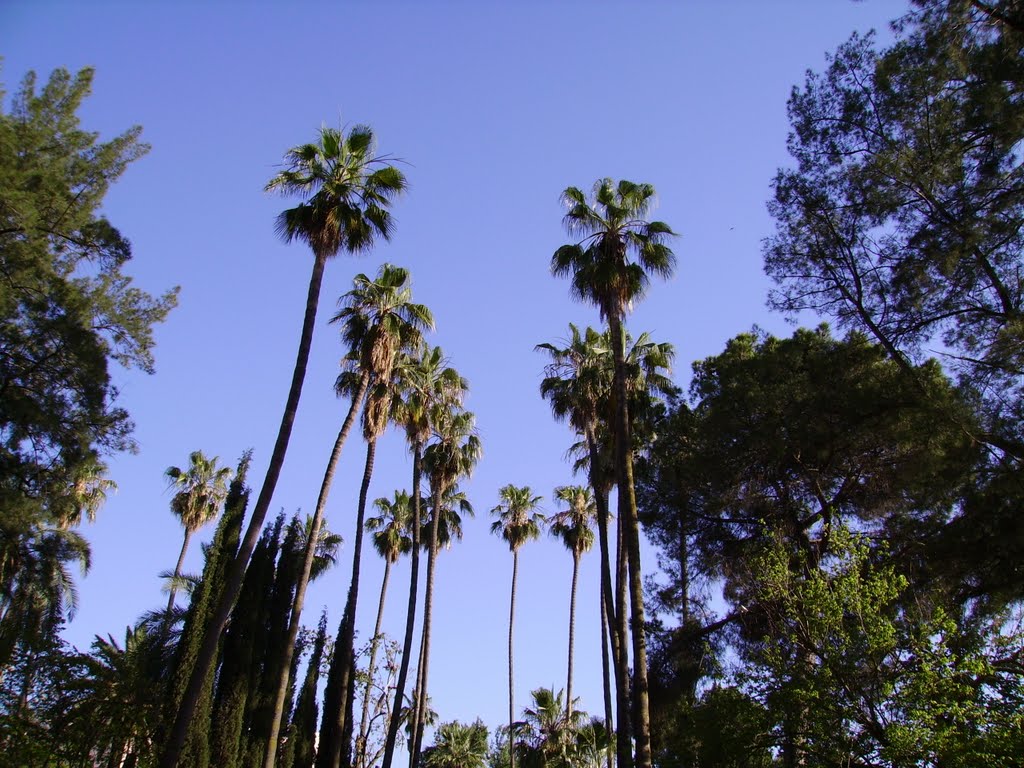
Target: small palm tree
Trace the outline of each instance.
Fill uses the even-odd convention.
[[[423,762],[427,768],[485,768],[489,752],[488,737],[488,729],[479,718],[473,724],[467,725],[455,721],[441,724],[435,734],[435,744],[423,752]]]
[[[388,240],[394,225],[388,206],[407,186],[404,175],[384,156],[376,155],[374,134],[370,128],[357,124],[346,135],[342,130],[323,127],[316,143],[303,144],[288,151],[285,158],[287,166],[267,183],[266,190],[299,195],[303,200],[277,217],[277,231],[286,242],[301,240],[309,245],[314,255],[298,352],[284,412],[261,490],[236,557],[229,570],[219,602],[207,630],[184,696],[179,706],[160,761],[161,768],[176,768],[201,691],[213,664],[220,638],[239,591],[248,559],[256,546],[284,461],[301,394],[310,351],[325,263],[340,252],[356,253],[370,250],[378,236]],[[267,750],[265,765],[273,767],[276,754],[276,737]]]
[[[580,560],[583,554],[592,548],[594,541],[594,533],[590,523],[595,519],[596,511],[593,495],[590,488],[582,486],[562,486],[555,489],[554,498],[568,505],[568,509],[556,513],[549,521],[549,533],[559,539],[571,553],[573,560],[573,569],[570,598],[568,665],[566,695],[567,717],[571,716],[576,595]]]
[[[376,499],[373,504],[379,514],[367,519],[365,525],[367,530],[373,532],[372,541],[375,550],[384,559],[385,565],[374,632],[371,643],[367,672],[367,680],[362,702],[361,722],[356,744],[356,766],[366,765],[366,744],[369,725],[370,699],[381,630],[382,619],[391,567],[402,555],[410,552],[413,545],[411,533],[412,517],[412,501],[407,491],[395,491],[393,502],[384,497]]]
[[[514,720],[514,655],[513,651],[515,598],[518,567],[518,550],[528,541],[538,539],[545,517],[538,510],[542,497],[534,495],[528,486],[518,487],[511,485],[506,485],[499,490],[500,503],[491,510],[491,514],[499,518],[491,525],[491,531],[501,537],[508,545],[513,555],[513,564],[510,599],[509,638],[508,642],[509,656],[509,725],[511,734]],[[510,753],[510,767],[515,768],[515,753],[513,749]]]
[[[518,753],[524,768],[576,768],[581,762],[580,738],[587,719],[587,714],[562,703],[563,692],[547,688],[538,688],[531,692],[532,705],[523,709],[523,719],[514,725],[514,731],[518,736],[512,754]]]
[[[651,768],[650,722],[648,697],[647,662],[639,524],[637,516],[632,463],[632,441],[629,422],[623,323],[626,313],[645,292],[650,280],[649,272],[666,278],[672,275],[675,259],[665,240],[675,234],[665,222],[645,220],[656,195],[653,186],[621,180],[617,185],[607,178],[595,182],[592,200],[576,187],[568,187],[561,198],[568,209],[563,221],[568,233],[579,238],[578,242],[561,246],[553,254],[551,268],[554,275],[570,277],[572,295],[597,306],[601,315],[609,324],[614,364],[614,396],[616,404],[613,426],[619,519],[624,529],[629,573],[632,640],[634,661],[633,697],[635,714],[636,762],[640,768]]]
[[[165,475],[175,492],[170,505],[172,512],[177,516],[185,531],[182,546],[172,579],[167,609],[168,615],[171,613],[185,557],[191,537],[198,529],[215,519],[219,509],[225,501],[232,472],[229,467],[217,468],[218,456],[208,460],[200,450],[190,453],[187,470],[172,465],[165,471]]]

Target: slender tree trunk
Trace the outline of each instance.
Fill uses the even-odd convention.
[[[369,375],[364,373],[334,445],[321,485],[308,539],[306,543],[302,570],[294,595],[282,669],[273,710],[273,715],[263,768],[275,768],[276,753],[283,717],[288,685],[288,675],[301,619],[306,589],[309,581],[328,496],[342,451],[368,385]]]
[[[394,703],[386,737],[382,768],[391,768],[399,726],[400,715],[412,652],[417,601],[419,556],[421,547],[420,534],[420,492],[422,453],[422,443],[418,440],[413,443],[413,516],[410,588],[402,656],[396,686]]]
[[[380,639],[383,614],[392,561],[386,557],[374,633],[371,643],[370,653],[367,671],[367,680],[362,702],[361,720],[359,732],[356,742],[356,768],[365,768],[366,762],[366,744],[368,736],[369,712],[376,658]]]
[[[171,612],[174,606],[175,599],[177,588],[177,584],[180,577],[184,561],[193,531],[186,526],[184,536],[183,543],[175,569],[173,579],[171,583],[168,603],[166,611],[167,616],[165,623],[169,622]]]
[[[431,537],[427,568],[425,603],[421,650],[422,659],[419,672],[420,681],[415,716],[414,738],[411,747],[411,756],[414,761],[421,750],[422,739],[425,723],[425,718],[429,665],[430,639],[432,618],[433,594],[438,546],[438,531],[444,490],[439,482],[436,488],[432,488],[432,502]]]
[[[605,724],[606,731],[610,738],[612,734],[612,713],[611,684],[609,670],[609,662],[608,639],[610,635],[610,629],[605,601],[602,596],[600,600],[601,636],[602,670],[604,702]],[[607,768],[614,768],[613,750],[609,749],[607,753]]]
[[[633,685],[629,664],[629,650],[631,646],[628,619],[629,613],[627,584],[628,576],[622,519],[620,515],[616,520],[616,609],[613,633],[619,637],[620,657],[618,661],[621,668],[619,674],[623,682],[623,694],[621,704],[619,731],[624,736],[619,757],[620,766],[623,759],[629,761],[625,764],[631,768],[634,764],[633,741],[636,716],[636,704],[632,695]],[[623,717],[625,717],[625,729],[623,725]]]
[[[514,714],[514,664],[513,639],[515,600],[518,564],[518,551],[513,548],[513,567],[511,584],[508,643],[509,691],[509,762],[510,768],[515,768],[515,755],[513,734]]]
[[[580,553],[574,549],[572,553],[573,559],[573,570],[571,586],[569,628],[568,655],[566,714],[567,722],[571,723],[572,705],[572,692],[574,649],[575,621],[575,613]]]
[[[629,575],[632,644],[634,665],[632,693],[635,714],[633,727],[636,744],[635,765],[639,768],[652,768],[647,662],[642,575],[640,553],[640,535],[633,477],[631,432],[629,421],[625,376],[623,328],[620,317],[612,314],[609,319],[615,365],[615,386],[617,405],[615,432],[615,446],[618,486],[618,509],[626,546]]]
[[[625,614],[616,609],[615,598],[613,591],[610,566],[611,548],[608,536],[609,510],[608,495],[600,480],[599,462],[600,458],[597,440],[593,428],[589,428],[586,435],[590,457],[590,481],[594,492],[597,511],[600,555],[601,559],[601,583],[602,599],[609,625],[616,693],[616,710],[617,722],[616,751],[619,768],[631,768],[632,764],[630,696],[629,692],[628,647]],[[619,607],[624,606],[624,597],[619,598]],[[624,578],[618,578],[618,584],[624,584]],[[621,571],[617,565],[617,575]]]
[[[413,693],[414,697],[414,701],[412,707],[410,722],[414,724],[410,730],[409,753],[409,768],[416,768],[418,752],[413,749],[416,742],[417,729],[421,722],[420,716],[423,711],[421,708],[420,692],[423,687],[424,647],[421,639],[417,661],[417,674]]]
[[[333,749],[328,765],[332,768],[340,768],[345,729],[352,714],[349,710],[347,693],[354,671],[353,654],[355,621],[357,607],[365,509],[369,486],[372,475],[377,437],[368,438],[363,478],[360,489],[353,552],[352,575],[345,610],[344,632],[336,652],[341,654],[344,661],[340,681],[340,689],[343,693],[336,721],[337,732],[341,737],[335,745],[324,745]]]
[[[299,347],[290,387],[278,434],[261,490],[250,521],[236,556],[231,565],[215,612],[204,634],[203,642],[160,760],[160,768],[176,768],[202,689],[214,662],[219,640],[240,588],[248,560],[256,544],[283,465],[300,398],[311,346],[319,296],[326,260],[325,256],[317,254],[310,280]]]

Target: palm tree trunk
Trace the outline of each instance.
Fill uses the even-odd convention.
[[[615,367],[614,378],[617,406],[615,417],[615,447],[618,488],[618,509],[626,546],[629,576],[632,640],[634,667],[632,694],[635,715],[633,724],[636,747],[635,765],[639,768],[652,768],[650,736],[649,693],[647,674],[647,662],[642,574],[640,558],[640,535],[633,477],[631,432],[629,423],[624,356],[623,329],[620,317],[612,313],[609,317]]]
[[[624,612],[616,609],[610,569],[611,548],[608,536],[609,509],[607,493],[599,479],[599,448],[593,427],[587,429],[586,437],[588,444],[590,464],[589,476],[594,493],[597,512],[599,538],[602,600],[609,626],[613,666],[615,678],[617,727],[616,744],[617,757],[620,768],[632,768],[631,722],[626,621]],[[623,585],[624,581],[617,560],[617,583]],[[619,607],[624,606],[625,598],[620,596]],[[620,543],[617,550],[622,551]]]
[[[361,722],[356,744],[356,768],[365,768],[367,732],[369,723],[369,711],[376,657],[379,645],[384,607],[392,562],[389,558],[385,558],[385,569],[382,582],[374,634],[371,643],[370,653],[367,671],[367,680],[362,702]],[[272,765],[265,768],[273,768]]]
[[[434,584],[438,546],[438,531],[444,490],[439,482],[432,490],[432,501],[433,511],[431,523],[431,537],[427,568],[425,603],[421,647],[421,661],[419,673],[418,700],[415,710],[415,725],[410,754],[413,761],[420,752],[425,722],[425,711],[427,699],[427,692]]]
[[[382,768],[391,768],[399,725],[399,719],[408,673],[412,651],[417,600],[419,553],[421,545],[420,538],[420,492],[422,453],[422,443],[418,440],[413,443],[413,518],[410,587],[403,649],[399,672],[396,684],[395,697],[386,740]]]
[[[600,602],[602,667],[603,689],[604,697],[605,727],[608,735],[612,735],[612,715],[611,684],[609,670],[608,637],[611,635],[605,601],[602,596]],[[609,749],[607,753],[607,768],[613,768],[613,751]]]
[[[180,577],[184,561],[190,540],[193,532],[190,528],[186,527],[182,546],[176,566],[170,588],[170,593],[166,612],[167,616],[165,623],[169,622],[170,615],[174,605],[177,588],[177,584]]]
[[[571,586],[569,626],[567,682],[566,691],[566,720],[571,723],[572,705],[572,692],[574,649],[575,615],[577,587],[580,556],[579,552],[574,549],[572,553],[573,557],[573,570]]]
[[[292,379],[276,441],[254,511],[236,556],[232,562],[213,616],[204,634],[203,641],[185,692],[180,703],[159,764],[161,768],[176,768],[203,688],[212,667],[221,635],[239,591],[247,564],[257,541],[283,465],[301,394],[311,346],[326,257],[317,253],[309,284],[300,342]]]
[[[636,717],[635,702],[632,696],[632,681],[629,668],[629,658],[630,640],[628,619],[629,613],[627,590],[628,576],[622,519],[620,515],[616,520],[616,612],[614,616],[613,635],[618,636],[620,653],[618,675],[622,681],[623,693],[621,697],[621,709],[619,713],[619,732],[623,742],[619,756],[620,766],[623,759],[627,760],[626,764],[629,768],[633,768],[633,759],[632,742]]]
[[[306,589],[309,581],[327,500],[342,450],[352,426],[368,385],[369,375],[363,374],[358,389],[354,395],[349,409],[335,442],[321,485],[308,539],[305,548],[302,570],[294,595],[281,675],[276,696],[264,763],[264,768],[274,768],[288,685],[288,677],[299,627]]]
[[[509,762],[510,768],[515,768],[515,755],[513,734],[514,714],[514,669],[513,636],[515,600],[518,564],[518,551],[513,548],[513,567],[511,584],[508,645],[509,655],[508,659],[509,675]]]
[[[353,549],[352,573],[345,610],[344,632],[336,652],[341,654],[344,661],[340,681],[340,691],[347,692],[354,672],[354,631],[358,596],[365,509],[369,486],[372,475],[377,438],[375,436],[367,440],[366,458],[358,502],[356,528]],[[348,710],[347,693],[342,698],[336,718],[337,734],[344,735],[351,714]],[[329,757],[329,768],[340,768],[344,738],[340,738],[335,745],[326,745],[333,750]]]

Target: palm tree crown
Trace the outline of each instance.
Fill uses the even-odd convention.
[[[264,189],[303,197],[302,203],[279,214],[276,223],[276,231],[285,241],[300,239],[308,244],[318,259],[330,258],[343,249],[351,254],[371,249],[377,235],[389,240],[394,223],[388,209],[393,199],[408,187],[404,175],[389,162],[393,158],[375,155],[376,143],[372,130],[364,125],[355,125],[346,134],[340,129],[321,127],[318,143],[309,143],[294,147],[284,156],[287,167],[269,181]]]
[[[555,489],[554,498],[568,505],[568,509],[559,512],[551,517],[549,531],[551,535],[560,539],[568,550],[578,557],[592,548],[594,541],[594,534],[591,524],[596,515],[596,508],[592,491],[588,486],[562,486]]]
[[[575,244],[561,246],[552,256],[551,269],[554,276],[571,276],[573,296],[597,305],[603,318],[622,318],[634,300],[642,297],[649,282],[648,272],[667,278],[672,274],[676,257],[664,241],[675,234],[665,222],[644,220],[653,205],[655,191],[652,185],[621,180],[617,184],[605,177],[594,184],[592,202],[577,187],[567,187],[561,198],[568,210],[562,221],[568,233],[581,239]]]
[[[412,519],[411,499],[408,492],[395,490],[393,502],[384,497],[374,500],[374,506],[379,514],[366,520],[366,528],[373,533],[372,539],[374,547],[380,556],[389,563],[395,563],[401,555],[410,552],[412,547],[411,529]]]
[[[164,472],[171,486],[177,490],[170,503],[172,511],[179,519],[188,532],[194,532],[215,517],[218,509],[226,498],[232,470],[226,467],[217,468],[218,457],[208,458],[200,451],[193,451],[189,457],[189,465],[187,469],[171,466]]]
[[[499,489],[500,503],[491,510],[491,514],[499,518],[492,523],[491,531],[502,538],[509,546],[510,550],[515,552],[524,544],[539,537],[542,525],[546,519],[538,510],[542,497],[533,495],[532,490],[527,486],[517,487],[510,484]]]

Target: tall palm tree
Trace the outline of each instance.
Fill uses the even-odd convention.
[[[550,355],[551,361],[545,368],[545,377],[540,385],[541,396],[548,400],[556,420],[567,420],[584,441],[588,464],[588,480],[593,490],[597,514],[602,615],[607,618],[615,681],[617,733],[616,750],[620,766],[627,768],[631,763],[631,720],[629,686],[628,630],[624,600],[620,598],[616,606],[615,594],[625,592],[625,580],[618,567],[615,583],[621,589],[614,592],[611,570],[611,546],[608,536],[609,511],[608,498],[614,483],[614,474],[601,432],[607,433],[604,423],[608,418],[614,374],[608,337],[589,327],[583,333],[570,323],[570,337],[565,348],[546,343],[536,346]],[[603,670],[607,726],[611,729],[610,682],[605,664]],[[602,654],[606,655],[606,641],[602,627]]]
[[[402,708],[412,653],[418,589],[419,555],[421,545],[421,498],[420,493],[423,451],[432,429],[431,415],[460,405],[469,385],[454,369],[448,366],[441,348],[423,345],[418,349],[398,357],[395,368],[400,396],[395,402],[394,420],[404,428],[413,457],[412,524],[413,546],[411,556],[410,583],[406,623],[400,667],[396,685],[394,712],[398,713]],[[399,717],[392,717],[388,725],[382,768],[391,768],[399,727]]]
[[[433,317],[427,307],[412,302],[408,271],[385,263],[381,268],[377,281],[371,281],[364,275],[357,276],[355,283],[362,286],[364,301],[350,301],[332,318],[332,322],[343,322],[353,335],[357,334],[361,342],[358,352],[358,368],[370,377],[362,418],[363,436],[367,446],[363,476],[358,499],[351,578],[338,645],[342,664],[338,690],[345,691],[354,673],[352,662],[365,513],[370,481],[372,476],[377,441],[391,421],[393,400],[399,384],[392,375],[400,351],[418,348],[422,342],[422,331],[433,328]],[[320,748],[327,751],[330,760],[317,762],[329,768],[338,768],[341,759],[342,739],[331,739]],[[338,735],[345,733],[351,714],[343,696],[336,710]],[[325,718],[332,715],[325,700]],[[272,762],[264,768],[273,768]]]
[[[527,486],[517,487],[510,484],[499,489],[500,503],[491,510],[491,514],[498,517],[491,526],[491,531],[501,537],[508,545],[513,555],[513,564],[510,599],[508,651],[509,679],[509,729],[513,733],[514,713],[514,655],[513,651],[515,598],[518,567],[518,550],[528,541],[538,539],[545,517],[538,510],[542,497],[533,495],[532,490]],[[510,750],[510,767],[514,768],[515,762],[514,750]]]
[[[427,768],[483,768],[487,765],[489,752],[487,727],[479,719],[472,724],[467,725],[454,721],[441,724],[438,728],[435,737],[435,744],[424,752],[424,763]]]
[[[372,541],[375,550],[384,559],[385,565],[374,632],[371,643],[367,672],[367,682],[363,697],[360,728],[356,744],[356,767],[361,768],[366,765],[366,742],[369,723],[370,699],[386,595],[391,567],[401,555],[409,553],[412,547],[411,525],[412,521],[412,500],[405,490],[394,492],[394,501],[389,501],[385,496],[374,500],[374,506],[379,514],[366,520],[366,529],[373,532]]]
[[[215,659],[217,646],[229,614],[240,588],[245,568],[258,539],[284,460],[299,401],[308,361],[324,269],[328,259],[343,251],[354,254],[370,250],[378,236],[388,240],[394,225],[388,206],[407,186],[404,175],[384,156],[377,156],[372,129],[358,124],[347,131],[322,126],[317,142],[296,146],[285,155],[286,167],[266,184],[266,190],[301,196],[302,202],[278,215],[276,229],[285,241],[301,240],[309,245],[314,256],[296,362],[279,430],[256,505],[226,582],[177,713],[160,762],[161,768],[176,767],[204,682]]]
[[[218,457],[208,459],[200,450],[190,453],[188,469],[171,466],[165,472],[165,476],[176,491],[171,500],[170,509],[179,519],[185,531],[182,546],[172,579],[167,609],[169,617],[174,605],[177,586],[191,536],[200,528],[214,519],[228,492],[228,483],[232,474],[231,468],[217,468]]]
[[[430,483],[432,514],[428,544],[428,558],[420,657],[419,682],[413,716],[413,739],[410,745],[410,756],[413,761],[421,750],[424,724],[423,716],[428,696],[428,680],[433,599],[437,555],[440,547],[441,522],[444,517],[445,495],[463,478],[469,477],[482,455],[481,443],[475,431],[475,418],[472,413],[446,403],[436,403],[430,416],[433,440],[424,452],[424,467]]]
[[[571,553],[573,560],[573,569],[570,598],[568,661],[566,695],[567,717],[571,717],[576,595],[580,560],[583,554],[592,548],[594,541],[594,533],[590,522],[595,519],[596,509],[591,488],[583,486],[562,486],[555,489],[554,494],[555,499],[568,505],[568,509],[556,513],[549,521],[549,533],[559,539]]]
[[[632,442],[628,412],[623,324],[626,312],[642,297],[649,283],[648,272],[666,278],[672,275],[675,257],[665,241],[675,234],[665,222],[646,220],[656,194],[653,186],[621,180],[616,184],[606,178],[595,183],[592,200],[576,187],[568,187],[561,198],[568,209],[563,221],[569,235],[580,238],[576,243],[560,246],[552,256],[551,268],[554,275],[570,277],[572,295],[597,306],[602,317],[608,322],[614,362],[614,393],[616,404],[613,426],[619,517],[625,533],[630,587],[631,629],[634,662],[633,699],[635,716],[636,762],[639,768],[651,768],[650,721],[648,696],[647,661],[639,526],[633,481]]]

